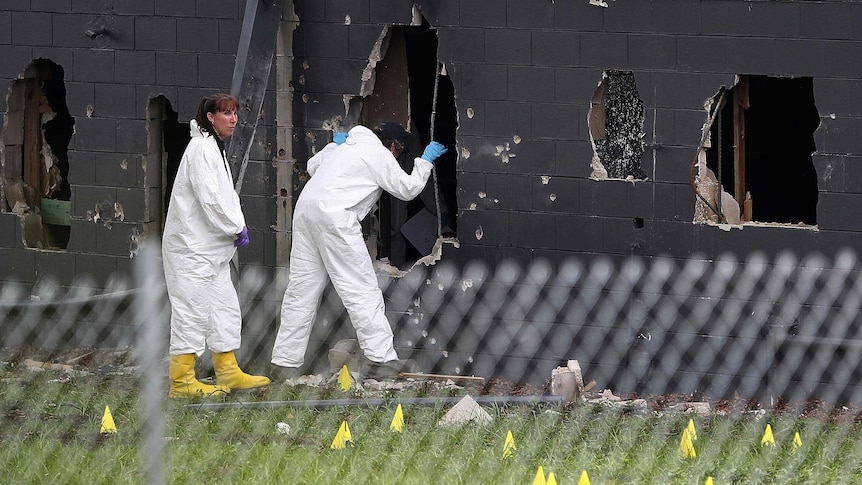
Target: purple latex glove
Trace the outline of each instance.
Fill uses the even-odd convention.
[[[246,225],[240,233],[236,235],[236,238],[234,242],[235,247],[240,248],[247,246],[249,243],[248,230]]]

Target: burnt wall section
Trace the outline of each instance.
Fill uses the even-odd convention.
[[[64,70],[65,103],[75,126],[66,153],[69,186],[64,188],[71,198],[71,234],[65,254],[58,254],[24,248],[20,219],[11,213],[0,214],[0,280],[13,280],[30,285],[50,276],[66,287],[76,276],[91,275],[90,285],[101,288],[112,275],[128,275],[147,223],[159,213],[146,210],[149,198],[155,205],[160,202],[153,186],[145,182],[147,150],[175,152],[177,147],[149,147],[147,111],[151,100],[162,97],[175,113],[176,120],[164,120],[170,124],[185,125],[183,136],[167,136],[172,140],[188,136],[187,122],[192,119],[202,96],[215,92],[229,92],[245,3],[241,0],[213,2],[170,2],[159,0],[132,2],[108,0],[99,2],[6,2],[0,9],[0,112],[7,113],[6,93],[24,69],[36,59],[49,59]],[[251,245],[243,253],[242,263],[273,266],[275,261],[274,244],[267,244],[275,218],[273,203],[276,185],[270,179],[275,113],[275,95],[267,92],[262,125],[257,131],[243,190],[243,203],[251,235]]]

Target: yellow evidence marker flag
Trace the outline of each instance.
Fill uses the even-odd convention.
[[[539,466],[536,473],[536,474],[532,483],[532,485],[547,485],[547,484],[544,473],[543,468],[540,464]]]
[[[392,420],[390,426],[390,431],[401,432],[404,424],[403,410],[401,404],[398,404]]]
[[[511,430],[510,429],[507,433],[504,444],[502,452],[502,458],[508,458],[513,456],[515,450],[517,449],[515,444]]]
[[[697,455],[694,446],[692,442],[692,438],[688,428],[684,428],[680,444],[680,456],[685,459],[691,458],[695,458]]]
[[[798,431],[794,433],[793,444],[793,449],[796,450],[800,447],[802,446],[802,442],[801,437]]]
[[[590,485],[590,480],[586,470],[583,470],[577,485]]]
[[[689,419],[687,428],[691,437],[692,441],[697,440],[697,434],[693,419]]]
[[[704,485],[714,485],[714,481],[712,476],[707,476]]]
[[[548,475],[546,482],[546,485],[557,485],[557,480],[556,482],[555,474],[551,471]]]
[[[352,442],[352,439],[349,427],[345,421],[343,421],[330,447],[332,449],[344,449],[347,443]]]
[[[106,404],[105,410],[103,416],[101,420],[101,424],[100,433],[116,433],[117,431],[112,415],[108,406]]]
[[[341,369],[337,380],[343,391],[347,391],[350,387],[352,383],[352,380],[349,373],[347,366],[343,365]]]
[[[767,424],[763,435],[761,441],[761,446],[775,446],[775,442],[772,430],[770,424]]]

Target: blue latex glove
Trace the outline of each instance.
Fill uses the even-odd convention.
[[[339,145],[345,142],[348,137],[348,133],[344,132],[337,132],[333,137],[333,142]]]
[[[425,149],[421,157],[423,159],[433,164],[435,160],[448,151],[446,147],[438,142],[432,141]]]
[[[247,246],[249,244],[248,229],[246,225],[240,233],[236,235],[236,238],[234,242],[235,247],[240,248]]]

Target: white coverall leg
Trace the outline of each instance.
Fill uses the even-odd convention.
[[[226,352],[239,348],[241,340],[241,314],[237,295],[230,278],[230,269],[228,260],[216,266],[200,257],[188,256],[184,257],[164,258],[165,278],[172,291],[168,292],[172,308],[171,320],[170,355],[194,353],[198,356],[203,354],[207,345],[215,352]]]

